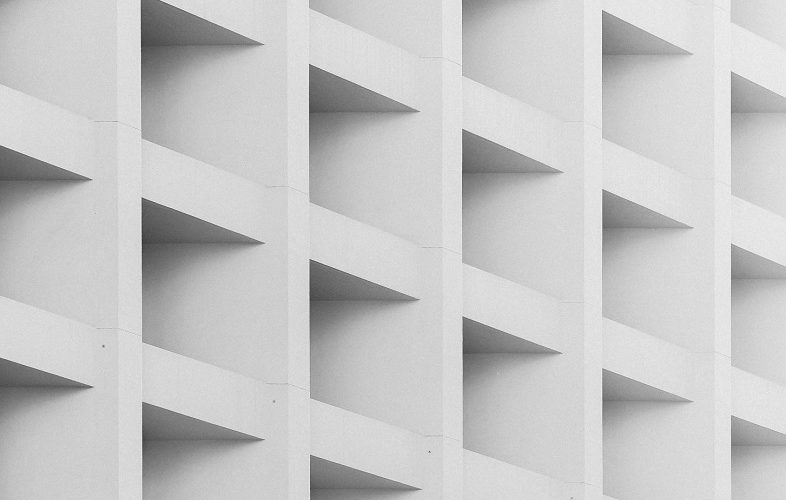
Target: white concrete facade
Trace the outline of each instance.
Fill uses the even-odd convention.
[[[436,500],[782,500],[786,481],[786,201],[786,3],[774,0],[0,0],[0,439],[0,498],[11,500],[203,499]]]

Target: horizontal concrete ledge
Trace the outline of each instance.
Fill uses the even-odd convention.
[[[253,0],[141,0],[141,41],[143,46],[194,45],[257,45],[261,43],[259,3]]]
[[[731,416],[765,429],[781,434],[786,434],[786,421],[783,416],[786,415],[786,387],[738,368],[731,367]]]
[[[547,165],[532,159],[504,146],[467,131],[463,129],[462,140],[462,158],[463,171],[469,173],[523,173],[538,172],[555,173],[559,171]]]
[[[692,383],[694,379],[692,354],[685,349],[658,338],[604,317],[603,324],[603,338],[604,400],[655,400],[688,401],[693,399]]]
[[[59,107],[10,88],[0,85],[0,169],[0,180],[84,180],[93,177],[95,154],[94,124],[85,117],[70,112]]]
[[[731,69],[732,73],[775,94],[774,96],[759,92],[743,84],[746,82],[732,80],[733,90],[738,91],[732,96],[736,98],[735,110],[766,110],[773,106],[772,111],[778,111],[783,108],[783,103],[778,98],[786,97],[786,75],[781,69],[786,66],[786,48],[785,48],[735,24],[731,24]],[[747,104],[740,99],[739,91],[745,91],[761,96]]]
[[[215,167],[148,141],[142,141],[142,197],[147,203],[143,203],[143,237],[146,242],[223,242],[262,243],[264,222],[266,211],[264,205],[265,194],[262,187],[250,181]]]
[[[414,111],[419,109],[416,87],[420,70],[420,59],[415,55],[313,10],[310,14],[310,64],[312,68],[310,74],[310,111],[315,112],[365,111]]]
[[[732,197],[731,210],[732,235],[731,242],[733,246],[732,259],[732,272],[735,277],[769,277],[778,278],[783,276],[783,268],[786,268],[786,219],[770,211],[737,197]],[[761,258],[756,260],[755,255]]]
[[[564,123],[552,115],[465,77],[463,81],[463,112],[464,150],[463,169],[468,172],[556,172],[564,170],[563,151],[565,147]]]
[[[779,432],[733,416],[731,419],[731,444],[734,446],[782,446],[786,445],[786,434]]]
[[[264,435],[263,386],[261,382],[145,343],[143,347],[143,393],[144,413],[149,418],[143,423],[146,439],[262,439]]]
[[[420,258],[420,248],[415,244],[379,229],[367,225],[319,206],[312,204],[310,209],[311,245],[311,300],[412,300],[421,296]]]
[[[694,18],[695,6],[689,0],[661,0],[657,2],[632,2],[628,0],[603,0],[603,54],[688,54],[694,51]]]
[[[567,497],[561,496],[566,492],[565,484],[557,479],[509,464],[475,452],[465,449],[463,453],[464,481],[464,500],[511,499],[515,498],[530,499],[556,500]]]
[[[749,80],[739,75],[731,73],[731,109],[732,113],[779,113],[786,112],[786,97],[783,96]]]
[[[463,264],[463,285],[464,351],[470,353],[540,352],[541,353],[558,353],[562,351],[562,337],[560,333],[560,305],[557,299],[471,266]]]
[[[731,249],[731,275],[732,279],[786,279],[786,266],[770,260],[736,246],[732,244]]]
[[[312,462],[312,489],[374,488],[419,489],[423,486],[422,468],[423,454],[427,452],[421,435],[311,399],[311,448]]]
[[[695,200],[696,187],[694,180],[677,171],[607,140],[603,140],[603,221],[604,227],[663,227],[686,228],[695,226],[696,209]]]
[[[101,347],[98,331],[92,327],[46,311],[0,296],[0,315],[3,319],[0,325],[0,386],[68,386],[85,387],[94,386],[98,377],[96,361]]]

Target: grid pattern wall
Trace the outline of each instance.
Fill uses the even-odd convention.
[[[0,0],[0,499],[162,499],[781,500],[786,489],[786,117],[786,3],[774,0],[230,0]]]

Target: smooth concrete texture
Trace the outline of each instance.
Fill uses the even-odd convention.
[[[684,228],[688,226],[657,211],[649,209],[646,205],[636,203],[627,198],[618,196],[608,191],[604,191],[603,196],[603,212],[604,228],[633,228],[637,227],[644,228]]]
[[[560,305],[555,298],[471,266],[465,264],[463,269],[464,291],[463,297],[464,335],[464,352],[557,352],[565,348],[563,344],[565,340],[563,333],[559,327]]]
[[[386,232],[359,222],[350,218],[315,205],[310,206],[311,300],[329,300],[374,298],[413,300],[422,296],[419,248],[410,241],[395,237]],[[387,295],[369,295],[374,287],[387,290]],[[367,295],[363,289],[370,290]]]
[[[542,474],[562,480],[581,464],[571,452],[580,429],[571,425],[572,404],[577,388],[563,379],[550,376],[554,369],[568,370],[572,360],[562,354],[464,354],[464,445],[466,449]],[[539,431],[535,433],[526,430],[535,428]]]
[[[485,499],[489,496],[500,498],[522,498],[531,497],[555,500],[567,494],[567,489],[565,485],[554,479],[544,475],[535,473],[466,449],[463,456],[464,466],[464,498],[475,500]]]
[[[2,359],[0,362],[0,385],[11,387],[22,387],[26,386],[33,387],[59,386],[86,387],[86,386],[76,381],[55,375],[42,370],[31,368],[25,365]]]
[[[309,95],[309,107],[314,112],[331,112],[344,111],[367,112],[377,112],[416,111],[410,107],[395,100],[385,96],[314,66],[310,66],[309,73],[310,88]]]
[[[694,397],[695,385],[694,359],[691,352],[675,345],[604,317],[603,328],[603,338],[604,342],[603,363],[604,371],[603,378],[604,400],[649,400],[653,394],[654,399],[681,401],[687,401]]]
[[[737,417],[732,416],[731,422],[732,446],[759,446],[786,445],[786,435],[768,428],[747,421]]]
[[[461,63],[461,2],[440,3],[436,2],[422,2],[418,0],[403,0],[392,4],[384,0],[313,0],[308,3],[313,10],[367,33],[422,57],[436,57],[441,56],[455,63]]]
[[[310,464],[311,478],[312,498],[320,496],[319,490],[337,491],[346,490],[398,490],[411,490],[415,489],[404,484],[393,481],[380,476],[363,472],[356,469],[318,458],[312,455]]]
[[[604,370],[603,375],[603,397],[604,401],[688,401],[681,397],[653,386],[641,382],[636,379],[623,376],[608,370]]]
[[[743,199],[738,197],[731,197],[731,244],[735,247],[758,257],[758,259],[749,258],[745,261],[757,260],[762,265],[766,262],[772,263],[782,267],[786,266],[786,247],[782,244],[786,239],[786,218]],[[777,274],[769,274],[769,277],[777,277]],[[771,264],[766,264],[766,268],[772,268]],[[736,256],[741,255],[737,251]]]
[[[708,297],[695,294],[692,287],[710,279],[710,266],[695,249],[701,236],[692,229],[634,228],[606,228],[603,237],[603,270],[604,316],[615,321],[689,349],[701,349],[707,342],[700,333],[712,313],[712,304]]]
[[[784,481],[783,468],[786,464],[786,446],[733,446],[732,451],[732,490],[733,498],[743,500],[755,499],[768,500],[774,500],[780,497],[786,486]]]
[[[0,391],[0,397],[4,410],[4,416],[0,425],[4,446],[0,459],[3,467],[3,476],[7,478],[0,487],[0,494],[7,498],[45,498],[57,491],[74,498],[94,496],[95,475],[83,472],[94,463],[90,453],[80,452],[86,446],[101,449],[102,438],[91,421],[84,417],[80,408],[84,405],[98,404],[100,400],[91,390],[69,387],[2,387]],[[69,453],[71,458],[66,461],[62,458]]]
[[[731,251],[731,275],[733,279],[781,279],[786,278],[786,268],[783,264],[766,258],[732,244]]]
[[[695,49],[696,40],[694,28],[695,17],[700,12],[693,3],[680,0],[664,0],[660,2],[629,2],[625,0],[602,0],[605,44],[604,53],[609,53],[612,45],[621,53],[643,53],[636,49],[637,41],[643,41],[669,53],[692,53]],[[637,29],[639,33],[632,32]]]
[[[94,161],[92,157],[92,149],[95,145],[90,121],[84,117],[70,112],[54,105],[8,87],[0,86],[0,97],[4,111],[0,124],[3,145],[0,149],[0,178],[7,180],[34,180],[39,179],[62,180],[76,180],[85,179],[93,175]]]
[[[227,233],[236,233],[236,237],[229,237],[230,241],[264,242],[269,223],[267,216],[269,205],[264,196],[262,188],[224,170],[148,141],[142,141],[142,186],[143,208],[152,203],[204,222],[201,226],[215,226]],[[179,230],[174,226],[166,228],[167,232]],[[199,242],[200,235],[193,234],[194,241]],[[143,229],[146,226],[143,214]]]
[[[194,7],[193,2],[150,0],[141,0],[141,40],[143,46],[190,45],[231,45],[258,44],[254,39],[214,22],[213,16],[202,11],[210,11],[205,4],[198,11],[198,15],[182,8]],[[225,15],[225,19],[232,15],[236,16],[239,22],[247,22],[254,17],[254,4],[249,1],[233,1],[223,8],[214,5],[212,10],[218,10]]]
[[[242,498],[251,489],[264,492],[268,486],[265,476],[256,472],[252,465],[261,458],[259,450],[262,444],[254,442],[229,440],[153,440],[144,442],[144,498],[215,498],[224,496]]]
[[[241,243],[166,243],[144,245],[143,265],[144,338],[146,343],[256,377],[266,368],[258,362],[258,356],[268,343],[272,343],[272,332],[266,336],[257,325],[263,325],[270,313],[263,306],[265,300],[264,271],[253,264],[264,258],[264,246]]]
[[[786,172],[782,167],[786,129],[786,7],[776,0],[0,0],[0,363],[0,499],[61,499],[514,500],[769,500],[783,497],[786,436],[786,345],[781,338],[786,292]]]
[[[312,113],[310,117],[310,194],[312,202],[323,207],[406,239],[417,242],[426,241],[436,235],[438,221],[424,213],[424,207],[441,203],[431,197],[429,182],[424,182],[421,162],[423,158],[438,155],[439,151],[434,149],[427,134],[422,131],[434,126],[430,113],[397,112],[385,113],[332,112],[328,113]]]
[[[603,137],[613,142],[688,175],[700,176],[708,171],[711,150],[705,142],[695,139],[709,133],[703,126],[701,110],[709,110],[708,96],[694,83],[701,77],[696,73],[702,70],[702,66],[697,64],[695,58],[689,55],[603,55]],[[650,102],[658,102],[659,106],[652,106]],[[689,109],[694,112],[680,112]]]
[[[339,300],[315,301],[311,304],[311,394],[314,399],[412,430],[423,430],[425,423],[425,394],[421,391],[413,391],[427,371],[419,362],[418,352],[425,341],[418,327],[418,316],[424,306],[416,302],[371,300],[357,301]]]
[[[467,264],[558,298],[566,298],[575,293],[578,285],[572,277],[570,267],[580,265],[571,258],[581,250],[577,244],[581,235],[562,222],[568,215],[571,206],[560,202],[572,188],[573,179],[562,174],[550,173],[473,174],[465,173],[463,187],[463,220],[464,260]],[[554,273],[560,267],[562,272]]]
[[[84,181],[2,181],[0,187],[0,227],[8,236],[0,242],[0,255],[3,263],[0,267],[0,295],[90,324],[96,324],[94,308],[100,292],[95,285],[101,278],[96,274],[95,263],[101,252],[90,240],[90,234],[94,232],[98,218],[95,214],[95,183]]]
[[[463,4],[463,66],[465,76],[484,85],[564,119],[569,118],[581,101],[581,96],[573,92],[570,84],[582,65],[580,46],[580,41],[565,35],[565,19],[580,14],[571,11],[561,2],[528,2],[521,4],[504,0],[465,0]],[[535,50],[509,50],[510,47],[539,47]],[[538,68],[538,71],[526,71],[526,68]],[[521,77],[526,72],[527,78]]]
[[[603,436],[604,452],[604,491],[614,498],[658,499],[669,498],[699,498],[705,493],[694,475],[694,463],[706,450],[699,446],[686,447],[685,443],[696,438],[689,424],[698,410],[691,403],[654,401],[606,401],[603,406],[604,418]],[[663,477],[668,477],[669,481],[662,481]]]
[[[203,420],[191,417],[148,404],[143,404],[143,440],[233,440],[254,439],[253,437],[228,428],[208,423]]]
[[[777,166],[783,157],[784,145],[780,139],[786,130],[786,113],[774,107],[765,112],[737,112],[732,115],[732,194],[781,216],[786,217],[786,203],[781,194],[784,187],[784,180]]]
[[[516,172],[551,172],[555,170],[547,165],[480,136],[464,130],[463,135],[463,150],[462,148],[464,171],[470,172],[507,173]]]
[[[521,2],[464,0],[463,4],[464,143],[462,229],[464,271],[464,398],[463,410],[464,498],[596,498],[602,494],[602,349],[601,303],[602,163],[600,116],[602,28],[600,2]]]
[[[603,54],[685,54],[690,52],[672,43],[611,14],[603,12]]]
[[[413,111],[419,109],[416,84],[419,62],[415,55],[373,37],[365,33],[312,10],[310,20],[310,112],[343,111]]]
[[[3,298],[0,302],[0,313],[5,318],[0,329],[0,348],[4,374],[0,376],[0,384],[11,386],[18,385],[68,385],[86,387],[93,386],[97,381],[99,365],[96,359],[102,347],[100,335],[90,326],[8,298]]]
[[[738,367],[731,367],[731,415],[737,418],[764,428],[779,434],[786,434],[786,428],[781,417],[786,405],[786,388],[777,382],[752,373]]]
[[[565,168],[564,138],[566,133],[564,123],[552,115],[466,77],[462,82],[463,98],[463,151],[462,164],[464,172],[557,172]]]
[[[142,237],[144,243],[262,243],[258,241],[220,226],[148,200],[142,200],[142,224],[143,230]]]
[[[760,36],[780,45],[786,46],[786,38],[779,25],[779,20],[786,15],[786,7],[783,3],[776,0],[731,0],[731,22],[754,32]]]
[[[731,41],[731,69],[732,73],[768,90],[783,96],[786,85],[786,81],[777,69],[786,59],[786,50],[783,45],[772,41],[762,36],[760,32],[747,29],[732,22],[730,31]]]
[[[695,208],[697,193],[697,184],[695,180],[677,171],[607,140],[603,140],[603,209],[604,227],[692,227],[695,223]]]
[[[736,74],[732,73],[731,80],[732,113],[778,113],[786,111],[786,97],[781,95]]]
[[[190,45],[186,46],[150,46],[142,48],[143,135],[145,139],[251,179],[260,174],[251,166],[261,153],[265,145],[254,138],[264,118],[251,112],[254,108],[265,108],[264,99],[251,88],[258,84],[246,73],[246,69],[254,64],[268,48],[256,46],[239,46]]]
[[[781,360],[786,348],[786,342],[783,338],[782,329],[784,310],[780,305],[786,296],[786,279],[743,279],[733,279],[732,290],[732,365],[777,382],[786,386],[786,371]]]
[[[424,445],[422,436],[404,429],[317,401],[311,400],[311,435],[311,485],[313,489],[422,489],[424,482],[422,466]]]

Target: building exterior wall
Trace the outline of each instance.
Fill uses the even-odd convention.
[[[315,499],[772,500],[782,498],[786,443],[786,344],[781,335],[786,282],[786,171],[781,167],[786,114],[786,8],[775,0],[57,0],[0,1],[0,428],[0,499]]]

